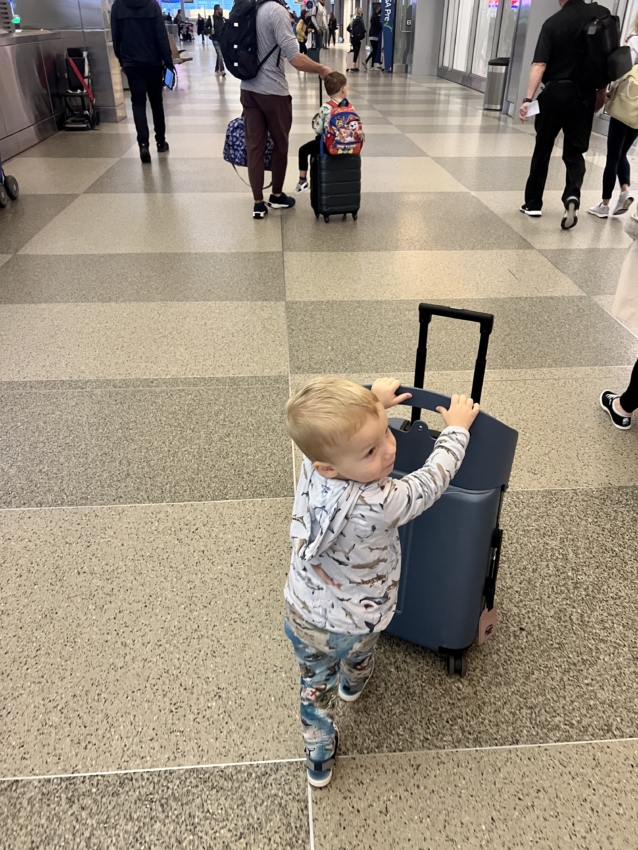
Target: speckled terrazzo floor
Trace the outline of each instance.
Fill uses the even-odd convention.
[[[131,118],[91,134],[59,134],[10,162],[23,194],[0,217],[0,850],[172,848],[359,850],[402,848],[637,850],[637,695],[638,431],[616,432],[596,403],[602,388],[621,388],[638,353],[638,339],[605,312],[628,242],[618,222],[585,217],[571,234],[559,231],[562,161],[553,157],[543,221],[530,221],[516,212],[533,140],[511,121],[482,113],[480,95],[442,80],[360,73],[350,93],[368,127],[360,220],[316,222],[303,195],[293,211],[253,223],[249,194],[220,156],[225,125],[239,113],[237,82],[212,76],[211,53],[196,45],[176,91],[165,96],[171,154],[143,169],[138,161]],[[494,312],[496,320],[482,405],[521,433],[503,520],[505,542],[498,586],[499,631],[495,641],[470,649],[468,677],[448,680],[436,655],[387,635],[381,639],[375,676],[359,702],[339,709],[341,757],[330,789],[307,793],[297,721],[296,667],[281,627],[295,456],[281,426],[284,399],[312,373],[344,374],[362,382],[388,371],[410,383],[419,299]],[[428,385],[443,393],[469,387],[474,342],[463,330],[440,322],[432,329]],[[306,138],[316,106],[316,81],[290,73],[294,145]],[[597,201],[603,161],[591,154],[583,204]],[[326,277],[328,251],[347,275]],[[326,55],[337,68],[345,61],[341,48]],[[296,182],[292,157],[287,189]]]

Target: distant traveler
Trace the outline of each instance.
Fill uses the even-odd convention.
[[[254,198],[253,219],[264,219],[269,207],[276,209],[287,209],[294,206],[295,200],[282,193],[286,174],[290,131],[292,123],[292,102],[284,70],[284,58],[298,71],[320,75],[323,79],[331,72],[330,68],[315,62],[300,53],[299,44],[291,29],[291,17],[285,6],[275,0],[263,0],[257,5],[256,17],[259,69],[255,77],[241,82],[241,102],[243,107],[248,163],[248,174]],[[267,204],[264,199],[264,157],[268,133],[275,144],[272,159],[272,192]]]
[[[338,27],[337,19],[332,11],[328,23],[328,47],[331,43],[336,45],[336,34]]]
[[[201,36],[202,43],[205,47],[205,22],[203,17],[198,13],[196,25],[196,30],[197,36]]]
[[[213,30],[213,25],[211,16],[207,16],[204,28],[204,35],[210,38],[212,34]]]
[[[370,21],[369,37],[370,49],[370,53],[364,64],[365,69],[370,61],[372,69],[378,61],[379,43],[382,33],[382,25],[380,13],[381,8],[375,5]]]
[[[297,22],[296,31],[296,37],[299,44],[299,49],[301,54],[307,54],[307,47],[306,45],[308,28],[306,22],[307,10],[303,9],[301,12],[301,16]]]
[[[543,195],[553,146],[560,130],[564,133],[563,158],[566,168],[566,185],[562,198],[565,210],[561,225],[562,229],[569,229],[577,225],[581,191],[586,168],[583,155],[588,149],[594,114],[604,104],[605,88],[598,90],[587,81],[585,57],[585,25],[599,15],[610,13],[606,8],[595,4],[587,4],[582,0],[558,0],[562,9],[545,21],[538,40],[530,73],[526,97],[519,111],[520,120],[526,123],[528,106],[542,81],[545,87],[538,99],[540,111],[535,120],[536,142],[521,212],[533,217],[542,215]]]
[[[353,72],[359,72],[358,61],[362,42],[365,38],[366,34],[366,29],[363,20],[363,9],[357,8],[351,23],[348,28],[351,38],[353,49],[353,65],[350,70]]]
[[[220,40],[224,28],[226,24],[221,5],[218,4],[214,6],[213,20],[212,43],[217,55],[215,70],[215,74],[219,73],[223,77],[227,76],[224,64]]]
[[[315,4],[311,13],[311,17],[313,21],[316,41],[314,45],[316,49],[321,50],[325,39],[327,42],[329,28],[328,17],[325,7],[326,0],[315,0]]]
[[[620,182],[621,192],[618,201],[613,211],[614,216],[622,215],[630,208],[634,199],[630,194],[630,167],[627,154],[638,137],[638,128],[629,126],[611,114],[609,125],[607,143],[607,156],[603,179],[603,199],[598,205],[589,209],[590,213],[600,218],[609,218],[609,206],[616,180]],[[632,60],[634,66],[633,73],[635,80],[638,61],[638,14],[631,31],[626,40],[631,50]],[[636,82],[631,85],[635,88]]]
[[[169,146],[166,140],[166,130],[162,95],[163,89],[164,66],[174,70],[170,46],[160,7],[155,0],[115,0],[111,12],[111,24],[114,52],[125,72],[129,83],[133,113],[141,159],[142,163],[150,163],[151,157],[149,147],[150,136],[146,113],[146,98],[147,94],[151,107],[158,153],[168,152]]]

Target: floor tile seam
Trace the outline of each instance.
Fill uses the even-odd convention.
[[[313,813],[312,792],[311,786],[307,782],[307,800],[308,808],[309,830],[309,850],[315,850],[314,829]]]
[[[284,496],[247,498],[237,499],[193,500],[170,502],[111,503],[99,505],[59,505],[12,507],[0,507],[0,514],[37,511],[90,510],[99,510],[129,508],[146,508],[197,505],[238,504],[244,503],[290,501],[293,494]]]
[[[198,770],[205,770],[306,763],[305,756],[291,758],[254,760],[154,767],[52,774],[19,775],[0,777],[0,783],[37,781],[166,773],[175,773]],[[458,747],[371,753],[353,753],[338,755],[338,760],[353,760],[357,759],[446,755],[460,753],[509,752],[528,750],[538,750],[562,747],[580,747],[612,744],[638,743],[638,736],[631,737],[556,741],[522,744],[493,745],[481,747]]]
[[[24,395],[63,392],[106,392],[116,391],[120,392],[145,390],[155,391],[201,389],[207,386],[202,384],[175,385],[155,386],[104,387],[74,388],[68,387],[19,389],[19,387],[6,389],[7,393]],[[178,377],[185,380],[206,381],[235,379],[255,379],[255,383],[264,378],[279,379],[284,379],[288,376],[286,372],[277,372],[258,375],[252,373],[224,375],[183,375]],[[85,380],[108,383],[114,380],[145,380],[172,381],[175,377],[168,376],[160,378],[145,377],[126,379],[119,379],[110,377],[102,378],[90,378]],[[40,380],[44,383],[71,383],[85,379],[79,378],[45,378]],[[9,384],[31,383],[34,379],[0,380],[0,383]],[[3,391],[0,387],[0,393]]]

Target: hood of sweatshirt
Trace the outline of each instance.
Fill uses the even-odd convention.
[[[295,552],[303,561],[321,554],[332,544],[342,531],[357,500],[365,485],[359,482],[328,479],[318,473],[308,459],[304,458],[299,481],[306,485],[298,487],[294,503],[291,530],[291,539]]]
[[[118,0],[119,9],[118,10],[119,14],[129,17],[151,17],[155,15],[156,0]]]

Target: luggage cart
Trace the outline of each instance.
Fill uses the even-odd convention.
[[[451,485],[433,507],[400,529],[402,553],[402,570],[397,610],[387,632],[445,655],[448,675],[466,675],[467,668],[466,651],[478,637],[480,644],[493,633],[496,623],[495,592],[503,535],[500,525],[501,506],[512,468],[518,436],[515,430],[481,411],[472,426],[471,437],[464,460]],[[411,392],[412,398],[403,403],[413,407],[411,421],[393,418],[389,421],[398,445],[393,476],[398,478],[421,467],[431,453],[438,433],[430,431],[421,418],[421,409],[435,410],[437,406],[449,406],[450,398],[423,389],[426,364],[428,329],[433,316],[478,323],[480,327],[480,341],[471,395],[475,402],[480,400],[485,372],[487,351],[493,324],[493,315],[422,303],[419,307],[420,330],[416,360],[414,388],[402,387],[396,393]]]
[[[13,200],[17,200],[19,196],[19,187],[18,182],[15,177],[6,174],[0,157],[0,208],[4,208],[7,206],[9,199]]]
[[[96,129],[99,125],[99,114],[91,86],[91,74],[87,51],[80,48],[69,48],[66,53],[66,74],[68,82],[68,91],[61,93],[65,103],[65,109],[64,130],[83,130]]]

